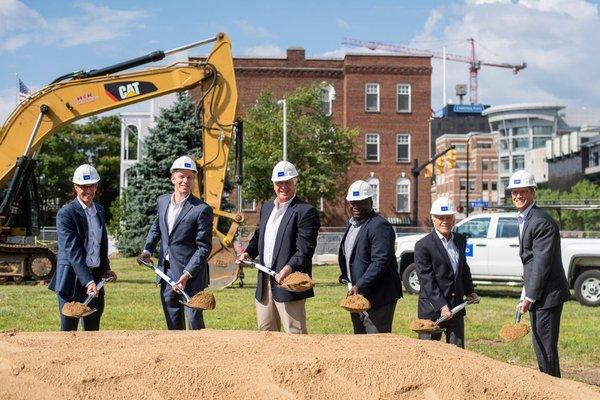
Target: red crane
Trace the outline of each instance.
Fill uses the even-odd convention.
[[[446,54],[445,58],[450,61],[469,63],[469,97],[472,104],[477,103],[478,72],[482,65],[489,66],[512,69],[514,74],[518,74],[519,71],[526,68],[527,64],[524,62],[520,64],[500,63],[486,62],[476,58],[475,47],[475,40],[472,38],[466,39],[470,44],[471,49],[469,57],[452,54]],[[372,50],[385,50],[401,54],[429,56],[440,59],[444,59],[444,53],[436,51],[418,49],[400,45],[394,45],[371,41],[364,41],[353,39],[344,39],[341,44],[357,47],[363,47]]]

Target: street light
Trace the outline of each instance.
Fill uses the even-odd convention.
[[[282,99],[277,101],[277,105],[283,109],[283,161],[287,161],[287,104],[286,99]]]
[[[468,136],[466,144],[466,208],[465,212],[467,218],[469,215],[469,206],[470,208],[469,199],[469,189],[470,185],[469,178],[469,167],[470,163],[469,156],[469,143],[471,139],[471,138],[484,134],[488,134],[485,132],[472,132],[467,135]]]

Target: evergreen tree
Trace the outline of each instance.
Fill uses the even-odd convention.
[[[188,155],[198,158],[201,154],[201,128],[195,114],[195,110],[188,93],[179,93],[176,102],[168,109],[162,109],[156,120],[155,126],[149,130],[149,135],[146,139],[143,146],[143,160],[128,171],[128,186],[124,191],[119,203],[121,220],[112,220],[111,226],[118,227],[114,232],[117,238],[117,246],[120,252],[128,256],[137,255],[142,249],[147,233],[156,216],[156,198],[165,193],[172,192],[173,187],[170,181],[170,166],[175,159],[183,155]]]

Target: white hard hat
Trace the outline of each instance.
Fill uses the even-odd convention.
[[[524,188],[528,187],[537,188],[537,185],[533,176],[533,175],[525,170],[516,171],[510,178],[509,184],[506,189]]]
[[[181,156],[174,161],[170,169],[171,174],[172,173],[176,170],[189,170],[193,171],[197,173],[196,163],[192,159],[191,157],[187,156]]]
[[[454,204],[452,200],[444,196],[442,196],[433,201],[430,213],[432,215],[454,215],[456,212]]]
[[[88,164],[82,164],[76,169],[73,175],[72,182],[78,185],[87,185],[94,184],[100,181],[100,177],[96,169],[92,165]]]
[[[295,166],[291,163],[287,161],[280,161],[274,166],[272,173],[272,179],[271,177],[272,182],[276,182],[285,181],[289,180],[298,176],[298,173]]]
[[[346,198],[347,201],[358,201],[373,197],[374,193],[372,188],[370,184],[363,180],[357,180],[351,184],[348,190]]]

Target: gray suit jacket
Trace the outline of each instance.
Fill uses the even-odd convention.
[[[524,221],[523,232],[520,242],[520,255],[523,265],[525,292],[527,297],[536,301],[531,305],[532,310],[549,308],[554,307],[568,300],[570,296],[568,285],[562,263],[561,256],[560,234],[557,224],[544,210],[534,205]]]
[[[170,277],[176,281],[180,278],[184,270],[188,271],[192,276],[186,284],[186,291],[191,297],[209,286],[209,273],[207,260],[212,250],[212,240],[213,212],[211,207],[193,195],[189,196],[174,223],[171,235],[168,231],[167,218],[168,207],[172,193],[158,196],[157,203],[157,217],[147,236],[144,248],[152,254],[160,240],[159,261],[159,266],[165,273],[164,264],[164,256],[168,251],[170,268],[168,273]]]

